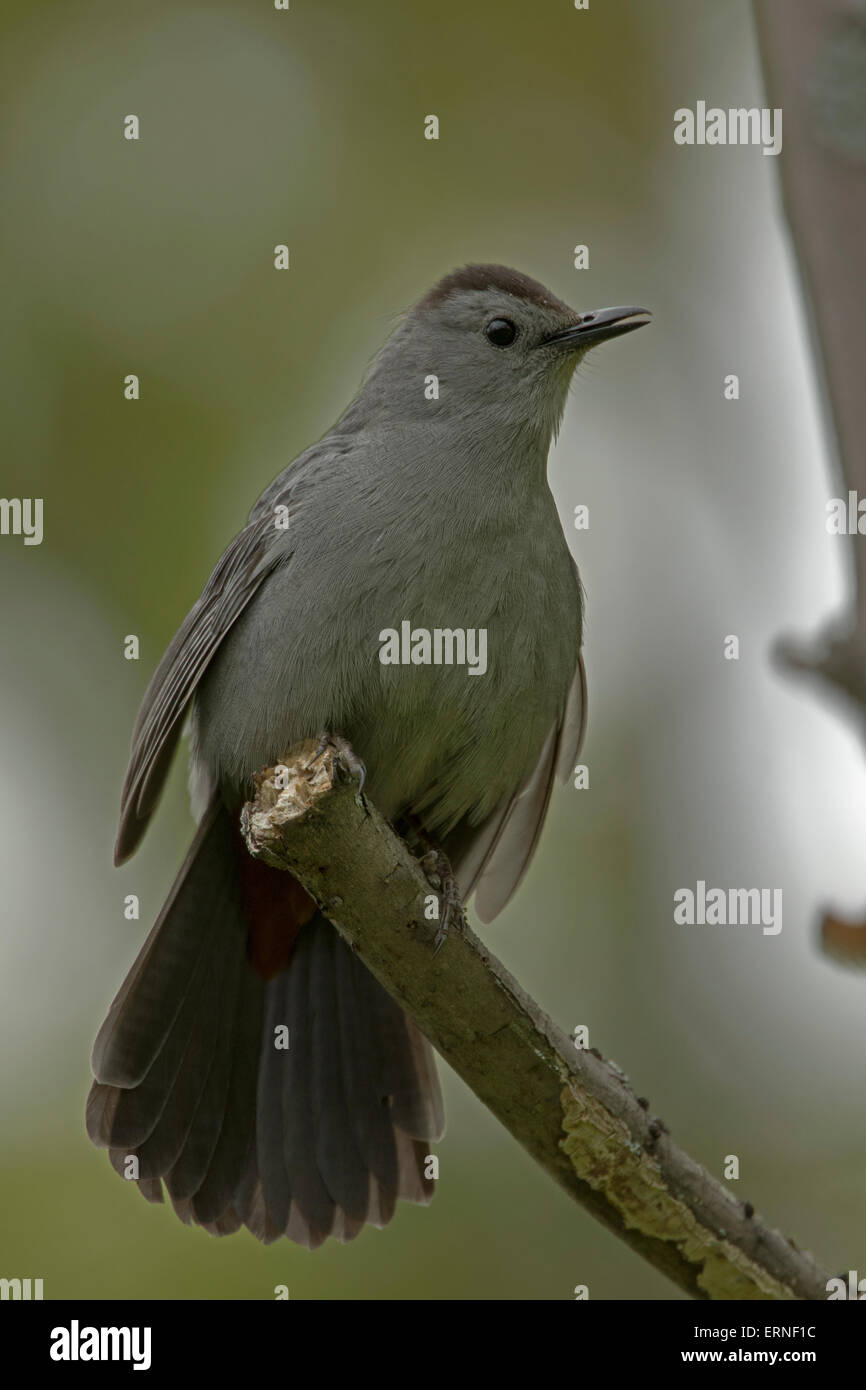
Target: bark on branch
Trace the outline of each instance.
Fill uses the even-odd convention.
[[[424,914],[434,891],[415,857],[368,800],[360,804],[356,785],[330,747],[317,759],[315,742],[296,746],[280,767],[259,774],[256,800],[244,806],[241,825],[250,852],[273,866],[291,871],[386,989],[416,1021],[438,1051],[539,1164],[577,1201],[647,1260],[695,1297],[711,1299],[825,1299],[827,1274],[809,1256],[763,1223],[675,1144],[662,1126],[639,1102],[622,1072],[599,1056],[575,1048],[469,929],[452,929],[442,950],[434,956],[433,945],[439,924]]]

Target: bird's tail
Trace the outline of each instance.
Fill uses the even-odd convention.
[[[92,1067],[95,1080],[87,1102],[87,1131],[121,1175],[135,1181],[149,1201],[163,1201],[163,1181],[179,1217],[223,1236],[245,1225],[263,1242],[283,1236],[314,1248],[329,1235],[351,1240],[367,1222],[382,1226],[391,1218],[398,1198],[427,1203],[434,1189],[426,1165],[430,1142],[440,1137],[443,1126],[441,1094],[431,1049],[424,1038],[318,911],[289,933],[291,959],[272,978],[263,979],[250,943],[256,937],[230,815],[215,801],[204,818],[168,900],[114,1002],[93,1046]],[[287,920],[293,912],[292,879],[276,870],[267,870],[271,914],[284,883]]]

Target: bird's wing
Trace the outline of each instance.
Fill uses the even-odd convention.
[[[513,797],[498,808],[476,832],[457,858],[454,867],[463,897],[475,891],[475,909],[482,922],[490,922],[505,906],[518,887],[533,857],[547,812],[555,776],[567,780],[582,745],[586,725],[587,693],[583,657],[579,652],[574,676],[561,721],[550,730],[535,768]]]
[[[253,597],[266,575],[279,563],[284,553],[277,543],[273,511],[258,504],[247,527],[236,536],[218,563],[202,593],[170,643],[146,691],[133,734],[129,764],[122,792],[120,822],[115,849],[115,863],[122,863],[139,844],[161,792],[181,730],[184,715],[197,684],[227,632]]]

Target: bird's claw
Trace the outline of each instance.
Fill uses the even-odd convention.
[[[465,926],[465,921],[458,886],[448,858],[442,851],[434,847],[420,858],[419,862],[430,884],[440,895],[440,914],[439,925],[433,944],[433,956],[437,955],[445,943],[450,927],[455,923],[459,926]]]
[[[342,736],[333,734],[328,731],[322,731],[318,737],[318,745],[313,759],[319,759],[329,747],[334,751],[335,757],[347,774],[358,779],[358,786],[354,802],[366,812],[367,808],[363,793],[366,780],[366,767],[363,761],[357,756],[348,740]]]

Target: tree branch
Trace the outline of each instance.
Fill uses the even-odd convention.
[[[644,1110],[620,1070],[592,1052],[578,1050],[552,1023],[468,928],[452,929],[442,950],[434,956],[433,945],[439,923],[424,914],[437,899],[417,860],[372,805],[358,797],[356,785],[330,747],[317,757],[315,742],[295,747],[284,764],[259,774],[256,799],[243,808],[241,826],[251,854],[297,877],[383,986],[416,1021],[438,1051],[539,1164],[577,1201],[653,1265],[695,1297],[713,1299],[825,1299],[827,1276],[809,1256],[769,1228],[672,1142],[663,1125]]]

